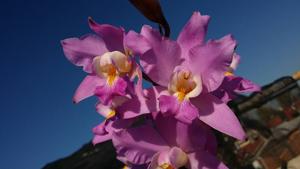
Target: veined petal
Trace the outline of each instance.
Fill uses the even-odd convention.
[[[165,142],[150,124],[145,124],[145,125],[125,130],[121,130],[113,133],[113,143],[117,151],[118,156],[123,157],[120,159],[123,159],[133,164],[138,165],[149,163],[155,153],[169,149],[169,148]]]
[[[191,102],[198,108],[199,112],[199,119],[208,125],[217,130],[233,137],[242,140],[245,138],[245,133],[239,121],[236,116],[228,106],[223,102],[216,97],[210,94],[203,94],[199,96],[199,97],[191,99]]]
[[[165,116],[173,115],[175,116],[178,112],[180,105],[180,104],[177,98],[173,96],[163,95],[162,95],[158,98],[159,100],[159,104],[160,112]]]
[[[189,160],[189,164],[188,168],[191,169],[224,169],[228,169],[228,167],[220,161],[218,160],[216,156],[213,155],[208,152],[204,151],[199,151],[192,153],[188,154]]]
[[[95,95],[98,96],[102,104],[106,105],[110,103],[114,95],[115,96],[124,96],[126,93],[127,83],[123,78],[119,77],[115,80],[115,81],[113,85],[105,84],[101,86],[98,86],[95,91]]]
[[[149,50],[142,56],[140,61],[143,68],[146,74],[155,82],[162,86],[167,86],[172,74],[175,67],[179,65],[182,61],[180,57],[181,53],[179,45],[175,42],[161,36],[160,36],[159,32],[153,29],[149,26],[143,26],[142,30],[141,31],[141,35],[145,37],[150,44],[152,48],[153,49]]]
[[[140,56],[144,54],[144,53],[150,49],[151,49],[150,43],[141,35],[133,31],[130,31],[125,35],[124,42],[125,49],[129,50],[130,53],[131,51],[134,55],[138,55]]]
[[[77,89],[73,97],[73,102],[76,103],[77,103],[89,97],[94,95],[96,90],[97,86],[100,86],[104,84],[105,83],[104,80],[94,75],[87,75],[81,83]]]
[[[109,119],[107,119],[105,120],[97,126],[93,128],[94,137],[93,140],[93,144],[97,144],[112,139],[112,133],[117,131],[122,130],[131,126],[134,121],[134,119],[127,120],[119,119],[113,119],[115,120]]]
[[[112,136],[109,134],[105,135],[94,135],[94,136],[92,140],[93,145],[94,145],[105,142],[106,141],[111,140]]]
[[[191,103],[189,100],[185,100],[183,101],[182,101],[178,112],[175,116],[175,118],[185,123],[190,124],[198,117],[199,113],[196,107],[192,104]]]
[[[95,127],[94,127],[92,131],[93,131],[94,136],[92,142],[95,145],[111,139],[112,137],[112,129],[113,131],[112,124],[114,122],[110,121],[104,121],[98,125]]]
[[[237,96],[239,94],[251,92],[255,92],[260,91],[260,87],[254,83],[249,80],[245,79],[241,77],[235,76],[226,76],[223,81],[220,87],[212,93],[214,95],[226,103],[233,99],[235,99]]]
[[[92,19],[90,16],[88,20],[90,28],[100,36],[104,41],[108,50],[111,51],[117,51],[124,52],[123,40],[124,36],[124,30],[121,28],[115,27],[111,25],[107,24],[99,24]]]
[[[162,87],[154,87],[147,89],[143,90],[143,94],[135,93],[137,94],[127,101],[122,105],[117,108],[116,111],[120,114],[121,118],[126,119],[135,117],[141,115],[150,113],[156,111],[158,111],[157,98],[160,92],[164,90],[163,89]]]
[[[186,100],[180,101],[174,96],[161,95],[159,98],[159,103],[160,111],[164,116],[168,116],[172,115],[175,116],[176,119],[180,120],[180,121],[188,124],[192,123],[192,121],[198,117],[198,111],[196,107],[191,104],[189,100]]]
[[[210,17],[206,15],[201,15],[200,12],[194,12],[190,19],[189,20],[183,28],[180,33],[177,39],[177,41],[181,47],[182,51],[182,57],[188,59],[188,53],[191,48],[196,46],[197,45],[201,45],[203,44],[205,40],[205,36],[207,31],[207,27]]]
[[[239,88],[238,86],[235,90],[235,92],[240,93],[256,92],[257,92],[261,91],[261,87],[253,82],[244,78],[240,77],[235,77],[239,79],[240,78],[241,78]]]
[[[195,74],[201,74],[202,82],[209,93],[210,92],[216,90],[221,84],[225,75],[224,75],[228,68],[231,62],[235,47],[236,47],[236,42],[230,34],[218,40],[212,40],[208,42],[204,45],[200,45],[195,47],[190,50],[188,64],[191,70]]]
[[[204,123],[199,120],[195,120],[192,124],[187,124],[180,121],[171,116],[165,117],[160,113],[153,113],[155,126],[158,132],[167,142],[170,147],[176,146],[181,148],[184,152],[193,152],[199,150],[204,149],[207,143],[206,142],[206,138],[207,132],[210,132],[209,128]]]
[[[98,36],[90,34],[77,38],[71,38],[60,41],[65,55],[69,61],[77,66],[82,66],[84,71],[89,72],[87,73],[92,73],[92,62],[94,57],[100,55],[108,51],[105,44],[103,40]]]

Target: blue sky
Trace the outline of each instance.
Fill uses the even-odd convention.
[[[7,169],[29,169],[40,168],[45,164],[58,158],[68,155],[92,138],[91,128],[102,120],[94,110],[95,99],[92,98],[77,105],[73,104],[71,99],[75,89],[85,75],[81,69],[70,64],[64,56],[59,41],[69,37],[77,37],[90,32],[87,23],[88,16],[92,16],[98,22],[111,24],[138,31],[143,24],[151,24],[125,0],[85,0],[69,1],[47,0],[42,1],[34,0],[3,0],[0,7],[1,30],[0,46],[1,44],[0,89],[1,93],[0,102],[1,106],[0,121],[0,144],[1,156],[0,167]],[[299,9],[300,1],[296,0],[242,0],[189,0],[185,1],[179,0],[161,0],[165,15],[171,26],[172,37],[175,38],[183,25],[191,15],[193,11],[197,10],[212,17],[209,27],[208,38],[219,38],[229,33],[233,34],[239,43],[238,52],[242,57],[242,62],[237,73],[262,85],[272,81],[281,76],[289,75],[300,68],[300,13]]]

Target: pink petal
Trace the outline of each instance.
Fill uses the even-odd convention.
[[[125,130],[121,130],[113,133],[113,143],[117,151],[118,156],[133,164],[138,165],[149,163],[155,153],[169,149],[165,142],[159,135],[152,127],[150,124],[145,124],[145,125]]]
[[[213,155],[208,152],[204,151],[199,151],[192,153],[188,154],[189,160],[189,164],[188,168],[191,169],[228,169],[228,167],[220,161],[218,160],[216,156]]]
[[[207,132],[211,132],[208,128],[204,123],[199,120],[195,120],[192,124],[187,124],[179,121],[173,117],[170,116],[166,117],[162,117],[164,116],[160,113],[156,113],[158,114],[153,113],[154,115],[154,122],[158,132],[167,142],[170,147],[176,146],[179,147],[186,152],[191,152],[203,149],[206,145],[206,138]]]
[[[112,126],[113,122],[111,121],[104,121],[98,125],[97,126],[93,128],[94,137],[92,141],[92,142],[94,145],[111,139],[112,137],[112,132],[113,128]]]
[[[125,128],[127,128],[133,124],[134,120],[134,119],[127,120],[119,119],[107,119],[95,127],[92,130],[94,134],[93,144],[97,144],[111,139],[112,137],[112,133],[115,132],[122,130]]]
[[[261,87],[253,82],[244,78],[243,77],[241,81],[240,82],[240,86],[234,90],[236,91],[234,92],[241,93],[257,92],[261,91]],[[239,78],[238,76],[237,78]]]
[[[188,65],[192,72],[201,76],[204,86],[207,90],[209,92],[216,90],[221,84],[225,75],[224,75],[227,70],[232,58],[233,53],[236,46],[236,42],[230,34],[218,40],[212,40],[208,42],[204,45],[197,46],[190,50],[190,54],[188,62]]]
[[[98,76],[92,75],[87,75],[81,83],[77,89],[73,97],[73,102],[76,103],[77,103],[91,96],[93,96],[97,86],[101,86],[104,82],[103,79],[99,78]]]
[[[89,34],[90,35],[86,35],[79,38],[71,38],[63,40],[61,42],[63,49],[64,53],[68,60],[77,66],[82,66],[84,71],[91,73],[93,72],[92,67],[92,61],[95,56],[97,56],[101,55],[106,52],[108,51],[104,42],[100,37],[95,35]]]
[[[134,56],[135,54],[140,56],[142,55],[151,48],[151,47],[148,41],[141,35],[133,31],[129,31],[125,36],[124,43],[125,48],[128,49],[133,52]]]
[[[175,118],[185,123],[190,124],[197,118],[199,113],[196,107],[192,104],[191,103],[189,100],[185,100],[183,101],[182,101],[178,112],[175,116]]]
[[[182,55],[184,58],[188,58],[188,53],[191,48],[197,45],[202,45],[205,40],[205,36],[207,31],[207,27],[210,17],[206,15],[201,16],[200,12],[194,12],[190,19],[189,20],[183,28],[180,33],[177,39],[177,41],[181,47],[182,51]]]
[[[181,53],[179,45],[174,41],[164,38],[160,36],[159,32],[153,29],[149,26],[143,26],[142,30],[141,31],[141,35],[145,37],[148,41],[152,47],[152,49],[147,52],[142,56],[140,61],[143,68],[146,73],[152,80],[160,85],[167,87],[165,86],[167,86],[171,76],[175,67],[181,63]]]
[[[111,51],[117,51],[124,52],[123,41],[124,35],[124,31],[122,28],[118,28],[108,24],[99,24],[96,22],[90,17],[88,20],[90,28],[100,36],[104,41],[108,50]]]
[[[159,104],[161,113],[165,116],[169,116],[171,115],[175,116],[176,119],[180,120],[180,121],[188,124],[192,123],[192,121],[198,117],[198,112],[197,108],[190,103],[189,100],[185,100],[181,102],[174,96],[161,95],[159,98]]]
[[[226,103],[233,99],[235,99],[238,95],[239,94],[245,93],[254,92],[260,91],[260,86],[257,85],[249,80],[245,79],[241,77],[235,76],[226,76],[223,81],[220,87],[212,93],[214,95]]]
[[[119,77],[118,76],[118,80],[117,78],[112,86],[108,85],[110,84],[105,83],[104,85],[100,86],[97,87],[95,91],[95,95],[99,97],[99,101],[100,100],[102,104],[107,105],[112,101],[113,96],[124,96],[126,93],[127,83],[123,78]]]
[[[93,145],[94,145],[105,142],[106,141],[111,140],[112,136],[109,134],[105,135],[94,135],[94,136],[92,140]]]
[[[130,99],[122,105],[120,106],[116,109],[118,113],[119,115],[120,113],[121,118],[126,119],[135,117],[143,114],[147,114],[156,111],[158,111],[157,98],[159,94],[163,89],[164,88],[158,87],[154,87],[147,89],[143,90],[143,95],[137,93],[132,99]]]
[[[165,116],[173,115],[175,116],[177,114],[180,107],[180,104],[176,97],[172,96],[162,95],[157,99],[159,100],[159,104],[160,112]]]
[[[243,140],[245,137],[245,133],[239,121],[236,116],[228,106],[216,97],[210,94],[203,94],[198,97],[190,100],[198,109],[199,111],[199,119],[208,125],[219,131],[229,135],[238,139]]]

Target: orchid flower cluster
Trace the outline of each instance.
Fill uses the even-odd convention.
[[[127,32],[122,28],[106,24],[100,24],[89,18],[89,26],[96,33],[86,35],[79,38],[71,38],[62,40],[62,45],[65,55],[69,61],[78,66],[82,67],[87,74],[76,91],[73,99],[75,103],[92,96],[96,96],[99,100],[96,106],[96,111],[106,119],[93,129],[94,136],[93,143],[97,144],[111,139],[117,152],[117,158],[123,162],[127,168],[174,169],[184,167],[189,169],[212,168],[228,168],[216,157],[217,151],[217,141],[211,129],[214,129],[240,140],[245,139],[245,134],[237,118],[226,103],[234,98],[240,93],[258,91],[259,87],[250,81],[233,74],[239,62],[240,57],[235,51],[237,44],[236,40],[230,35],[225,36],[221,39],[204,41],[210,17],[195,11],[180,33],[176,41],[160,35],[159,31],[147,25],[143,26],[140,33],[132,31]],[[152,80],[154,85],[149,88],[143,89],[143,74]]]

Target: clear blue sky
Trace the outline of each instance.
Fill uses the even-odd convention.
[[[85,0],[69,1],[47,0],[1,0],[0,13],[1,24],[0,53],[1,58],[0,75],[1,79],[0,116],[0,168],[7,169],[31,169],[40,168],[46,163],[70,154],[84,143],[92,138],[91,128],[102,120],[94,110],[95,99],[90,99],[77,105],[72,104],[72,95],[77,86],[85,75],[80,69],[70,64],[64,56],[60,44],[60,40],[65,38],[82,35],[90,32],[87,23],[88,16],[92,16],[96,20],[102,23],[108,23],[139,31],[143,23],[150,23],[130,5],[127,0]],[[199,10],[204,14],[209,14],[212,18],[209,28],[208,38],[218,38],[228,33],[232,33],[239,42],[238,52],[242,57],[242,62],[237,73],[263,85],[283,75],[289,75],[300,68],[300,1],[296,0],[234,0],[167,0],[162,0],[163,9],[172,29],[172,38],[176,37],[180,29],[195,10]]]

